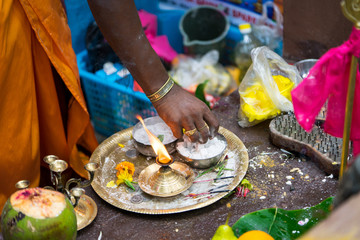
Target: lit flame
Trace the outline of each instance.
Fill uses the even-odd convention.
[[[170,162],[171,160],[171,158],[164,145],[157,137],[148,130],[141,116],[137,115],[136,117],[142,124],[149,138],[150,143],[155,153],[158,157],[158,161],[161,163],[165,164]]]

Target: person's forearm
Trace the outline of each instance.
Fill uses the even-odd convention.
[[[122,62],[129,70],[134,78],[140,85],[146,94],[148,95],[155,92],[166,82],[168,75],[159,58],[150,45],[145,35],[138,17],[137,10],[133,0],[88,0],[90,8],[99,27],[105,38],[109,43]]]
[[[206,104],[194,96],[177,85],[171,80],[164,86],[168,79],[168,75],[159,58],[150,45],[143,31],[133,0],[88,0],[91,9],[101,31],[116,53],[135,79],[140,85],[148,96],[159,115],[171,129],[175,137],[180,138],[183,136],[183,128],[187,132],[191,132],[190,141],[199,141],[201,135],[201,141],[206,142],[210,135],[209,130],[204,126],[208,125],[211,132],[216,132],[219,127],[219,123]],[[151,96],[154,92],[155,95]]]

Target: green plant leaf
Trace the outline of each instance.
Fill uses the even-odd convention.
[[[125,184],[130,188],[135,191],[136,191],[136,190],[130,181],[126,179],[124,179]]]
[[[333,201],[333,197],[329,197],[317,205],[309,208],[294,210],[287,210],[276,208],[265,209],[247,214],[240,218],[232,227],[235,234],[238,237],[244,233],[251,230],[260,230],[269,233],[275,240],[280,239],[296,239],[329,215],[331,211],[331,206]]]
[[[164,139],[164,135],[158,135],[157,137],[162,143]]]
[[[204,82],[198,85],[195,92],[195,96],[202,101],[210,108],[210,103],[206,100],[205,96],[205,92],[204,90],[206,86],[206,85],[209,81],[210,80],[205,80]]]

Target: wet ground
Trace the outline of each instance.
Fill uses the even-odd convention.
[[[229,210],[226,206],[227,202],[231,204],[231,216],[229,224],[234,224],[242,215],[265,208],[278,207],[290,210],[303,208],[315,205],[330,196],[334,196],[336,192],[337,180],[326,174],[312,161],[297,156],[293,157],[286,154],[280,149],[271,144],[269,137],[269,120],[250,128],[241,128],[237,123],[237,114],[239,107],[239,94],[235,91],[233,94],[221,100],[215,107],[213,111],[219,119],[222,126],[236,134],[248,149],[249,161],[249,167],[245,177],[253,184],[254,190],[248,194],[246,198],[239,198],[233,195],[204,208],[182,213],[166,215],[146,215],[129,212],[112,206],[100,198],[90,187],[86,189],[86,194],[95,200],[98,208],[98,214],[93,223],[78,232],[78,239],[98,239],[100,235],[104,239],[198,239],[211,239],[218,226],[225,222]]]

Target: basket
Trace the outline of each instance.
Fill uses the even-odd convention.
[[[121,130],[135,125],[138,121],[135,115],[139,115],[143,118],[145,118],[157,115],[157,112],[145,94],[141,92],[137,92],[133,90],[133,84],[134,80],[130,73],[123,75],[115,73],[107,76],[104,71],[100,70],[95,73],[90,72],[87,70],[88,58],[87,50],[85,50],[77,54],[77,58],[81,82],[91,119],[95,129],[99,133],[105,136],[109,136]],[[115,64],[116,69],[121,73],[125,69],[119,64]]]

